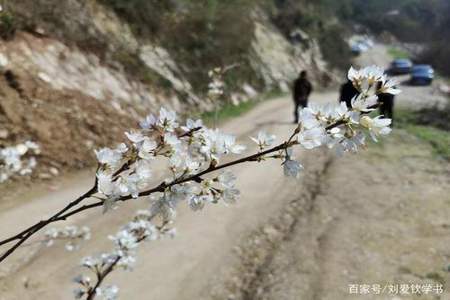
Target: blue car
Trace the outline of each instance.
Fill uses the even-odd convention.
[[[411,84],[418,85],[430,85],[432,82],[434,78],[434,72],[433,68],[429,65],[416,65],[412,68],[411,73],[411,78],[410,80]]]
[[[410,73],[413,66],[413,63],[408,59],[395,59],[391,64],[389,71],[390,74],[395,75],[399,75],[406,74]]]

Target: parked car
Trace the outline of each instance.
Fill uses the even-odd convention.
[[[370,49],[365,44],[358,42],[356,42],[351,44],[351,50],[354,55],[359,55],[364,52],[365,52]]]
[[[372,39],[366,36],[361,36],[363,37],[352,37],[349,41],[350,48],[351,50],[354,55],[360,55],[360,54],[369,50],[374,46],[374,43]]]
[[[413,63],[408,59],[395,59],[391,64],[389,70],[388,70],[391,75],[398,75],[407,74],[411,72],[413,65]]]
[[[432,82],[434,78],[434,71],[431,65],[416,65],[412,68],[411,73],[411,78],[410,80],[411,84],[419,85],[420,84],[426,85],[430,85]]]
[[[365,38],[364,38],[360,40],[359,39],[359,43],[363,44],[364,45],[369,49],[373,48],[374,47],[374,43],[373,40],[368,37],[367,37]]]

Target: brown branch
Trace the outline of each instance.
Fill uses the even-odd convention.
[[[162,183],[158,186],[154,188],[139,194],[139,197],[149,195],[156,192],[162,192],[166,189],[178,184],[180,184],[191,181],[196,181],[204,175],[228,167],[250,161],[260,161],[260,158],[268,154],[282,150],[285,150],[299,142],[292,141],[295,135],[301,130],[297,127],[293,134],[289,137],[288,141],[265,151],[254,154],[231,162],[216,166],[211,166],[205,170],[197,174],[181,179],[176,180],[168,184]],[[100,286],[104,280],[114,269],[122,257],[118,256],[105,270],[97,275],[97,281],[95,285],[88,290],[86,300],[92,300],[96,297],[97,293],[96,291]],[[95,207],[102,206],[104,202],[100,201],[99,202],[83,206],[60,217],[62,221],[70,216]],[[331,125],[326,129],[328,130],[346,123],[342,121]],[[127,201],[133,198],[130,196],[124,196],[117,200],[120,201]],[[141,242],[145,238],[141,238],[137,242]]]
[[[93,300],[97,294],[96,290],[102,283],[106,276],[114,270],[114,268],[120,260],[122,258],[121,256],[117,256],[115,260],[112,262],[110,264],[104,271],[98,274],[97,275],[97,282],[94,287],[90,288],[87,294],[87,296],[86,300]]]
[[[194,128],[189,131],[182,134],[178,136],[180,138],[189,136],[189,137],[193,135],[193,133],[198,131],[202,129],[204,127],[196,127]]]
[[[98,207],[103,205],[103,201],[96,202],[92,204],[84,205],[74,210],[70,211],[69,210],[97,192],[97,187],[96,185],[83,195],[70,203],[60,211],[48,219],[41,221],[16,235],[0,242],[0,245],[16,240],[20,240],[6,251],[0,258],[0,262],[7,258],[10,255],[23,243],[40,230],[50,224],[55,222],[64,220],[73,215],[92,208]],[[203,175],[235,165],[250,161],[255,161],[259,158],[267,154],[287,148],[297,143],[298,142],[292,142],[288,143],[283,143],[277,146],[262,152],[257,153],[231,162],[216,166],[211,166],[205,170],[197,174],[183,178],[178,179],[168,184],[162,183],[156,187],[140,193],[138,197],[147,196],[156,192],[161,192],[175,185],[191,181],[195,181]],[[125,196],[118,199],[118,201],[126,201],[133,198],[130,196]]]
[[[55,222],[65,220],[70,217],[81,212],[101,206],[105,203],[103,200],[91,204],[87,204],[72,210],[70,210],[85,200],[93,195],[97,192],[97,178],[94,185],[88,192],[87,192],[75,200],[69,203],[68,205],[48,219],[43,220],[15,235],[0,242],[0,246],[16,240],[19,241],[0,256],[0,263],[4,260],[16,250],[21,245],[33,235],[48,225]],[[216,166],[212,165],[203,171],[199,173],[186,177],[177,179],[170,183],[166,183],[164,182],[153,188],[138,194],[139,197],[146,196],[158,192],[163,192],[168,188],[173,186],[191,181],[196,181],[204,175],[232,166],[246,162],[257,161],[262,157],[271,153],[286,149],[299,143],[290,138],[288,142],[285,142],[267,150],[236,160]],[[329,130],[335,127],[345,124],[345,121],[339,121],[325,128]],[[133,198],[131,195],[120,197],[117,201],[125,202]],[[190,134],[202,128],[195,128],[190,131],[180,136],[181,137],[189,136]]]
[[[173,186],[191,181],[196,181],[204,175],[229,167],[235,165],[240,164],[245,162],[256,161],[261,157],[266,155],[292,146],[298,143],[296,142],[291,142],[289,143],[283,143],[277,146],[262,152],[251,155],[234,161],[216,166],[212,166],[205,170],[199,173],[183,178],[179,179],[167,184],[163,183],[149,190],[142,192],[137,195],[140,197],[147,196],[154,193],[159,192],[164,192],[168,188]],[[98,207],[103,205],[103,201],[99,201],[94,203],[84,205],[61,216],[57,219],[53,222],[65,220],[71,216],[79,213],[83,211]],[[133,199],[131,195],[121,197],[116,201],[120,201],[124,202]]]
[[[49,221],[62,220],[60,216],[68,210],[79,204],[83,200],[93,195],[97,192],[97,178],[96,176],[94,187],[86,193],[70,203],[64,208],[49,219],[41,221],[17,234],[9,238],[0,241],[0,246],[11,242],[20,239],[24,238],[29,239],[28,234],[34,230],[38,231],[39,230],[47,225],[48,225]],[[120,169],[113,173],[114,178],[122,172],[126,170],[132,165],[133,161],[128,161],[122,165]],[[179,135],[179,138],[190,136],[192,136],[194,132],[196,132],[202,129],[202,127],[196,127],[185,133]],[[100,164],[97,168],[97,172],[100,168]],[[3,255],[0,259],[0,263],[3,259]]]
[[[95,285],[87,291],[87,296],[86,300],[92,300],[96,297],[97,293],[96,291],[100,286],[106,277],[114,270],[115,266],[119,263],[123,256],[118,255],[108,266],[105,270],[99,273],[97,273],[97,281]],[[139,243],[145,240],[148,236],[144,236],[139,238],[136,242]],[[166,224],[163,224],[160,230],[162,230]],[[154,215],[149,219],[151,220],[152,218],[156,216]]]
[[[49,224],[54,222],[72,208],[91,196],[97,192],[97,181],[92,188],[81,196],[71,202],[65,207],[46,220],[42,220],[35,224],[29,227],[18,234],[4,240],[0,241],[0,245],[6,244],[15,240],[20,240],[10,248],[4,253],[0,257],[0,262],[1,262],[15,251],[16,249],[33,235]]]

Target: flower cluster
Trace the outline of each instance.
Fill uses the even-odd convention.
[[[348,79],[352,82],[354,86],[359,92],[367,95],[370,94],[370,90],[375,87],[377,90],[378,94],[382,93],[386,93],[396,95],[402,92],[395,86],[399,83],[395,80],[386,76],[384,69],[377,66],[371,66],[358,70],[351,67],[348,73]]]
[[[300,111],[298,141],[305,149],[311,149],[325,145],[331,148],[336,148],[339,153],[348,152],[355,152],[360,148],[365,146],[366,133],[368,133],[375,142],[378,136],[390,134],[391,130],[390,126],[391,120],[380,116],[372,117],[367,114],[374,111],[377,105],[378,95],[384,93],[398,94],[401,91],[395,88],[395,82],[385,76],[383,70],[375,66],[371,66],[360,70],[350,69],[348,73],[348,77],[360,93],[353,98],[349,109],[343,101],[340,105],[327,105],[322,107],[312,106],[305,108]]]
[[[73,226],[68,226],[59,229],[55,228],[51,228],[45,232],[45,239],[47,246],[52,246],[55,240],[63,240],[67,241],[65,246],[66,250],[70,251],[77,250],[79,246],[77,241],[85,241],[90,239],[91,235],[90,229],[85,226],[81,227]]]
[[[121,228],[116,234],[109,237],[114,245],[113,250],[109,253],[105,253],[95,256],[84,257],[81,262],[82,266],[90,270],[98,279],[104,277],[115,269],[120,268],[127,270],[131,270],[136,260],[135,257],[138,244],[143,241],[149,241],[157,239],[163,236],[172,234],[172,230],[167,228],[166,225],[159,227],[154,226],[150,221],[156,215],[147,210],[139,210],[136,214],[133,220]],[[78,275],[74,280],[80,286],[74,290],[75,299],[80,299],[90,294],[94,293],[106,300],[115,300],[118,292],[118,287],[113,285],[103,288],[94,285],[89,276]]]
[[[37,163],[34,155],[40,154],[40,147],[35,143],[31,141],[26,141],[26,142],[12,146],[6,147],[0,149],[0,183],[5,181],[15,174],[22,176],[30,174],[35,167]]]
[[[208,96],[212,101],[216,100],[221,97],[224,93],[224,89],[223,74],[224,70],[221,69],[223,68],[216,68],[210,71],[209,71],[208,75],[210,79],[210,82],[208,86]]]
[[[179,181],[218,164],[223,156],[231,154],[240,154],[246,148],[236,143],[235,137],[204,127],[201,121],[187,120],[186,124],[181,127],[178,123],[175,112],[162,108],[158,116],[151,115],[141,122],[141,130],[126,133],[128,144],[121,144],[114,149],[104,148],[96,152],[98,160],[101,166],[97,174],[98,190],[105,198],[105,209],[110,208],[116,201],[129,196],[136,198],[150,187],[152,176],[152,167],[156,160],[164,160],[170,175],[165,181],[167,183]],[[224,174],[220,174],[212,178],[198,178],[197,181],[184,182],[165,190],[165,203],[173,203],[185,198],[192,207],[199,208],[208,202],[218,202],[221,197],[227,202],[232,202],[236,193],[234,189],[234,177]]]
[[[274,146],[276,136],[262,132],[251,138],[256,144],[258,149],[257,153],[223,164],[224,157],[243,153],[245,147],[237,143],[235,137],[204,126],[201,120],[188,120],[181,125],[175,112],[161,108],[159,115],[149,115],[140,124],[140,129],[125,133],[127,141],[114,148],[104,148],[96,151],[99,167],[97,174],[97,191],[106,211],[120,202],[144,196],[150,196],[151,205],[148,210],[140,211],[132,221],[126,225],[115,235],[110,237],[114,244],[113,251],[98,256],[83,258],[82,265],[96,274],[97,284],[91,283],[89,278],[81,276],[75,280],[81,285],[75,292],[76,298],[86,297],[91,300],[93,295],[101,295],[106,299],[115,299],[118,289],[114,286],[103,288],[98,286],[110,272],[118,268],[130,270],[136,260],[136,249],[141,241],[154,240],[161,236],[174,234],[174,229],[168,227],[173,221],[178,203],[184,202],[194,210],[199,210],[209,203],[234,203],[240,194],[235,184],[236,176],[229,171],[221,171],[227,167],[250,161],[260,162],[269,159],[281,159],[285,176],[298,177],[304,166],[293,158],[293,146],[300,146],[307,150],[323,146],[336,149],[338,153],[355,152],[364,146],[367,134],[376,141],[378,137],[390,133],[390,120],[370,116],[377,102],[377,95],[381,93],[398,93],[391,80],[387,79],[379,68],[370,67],[358,71],[350,68],[348,76],[360,93],[352,101],[352,107],[348,108],[345,104],[320,107],[311,106],[300,111],[299,122],[294,131],[285,142]],[[153,170],[156,164],[166,166],[165,178],[160,185],[152,188]],[[159,226],[153,225],[157,218]]]

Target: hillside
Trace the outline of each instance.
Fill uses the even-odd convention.
[[[291,25],[294,39],[280,26],[275,17],[279,12],[261,2],[241,0],[225,4],[219,1],[209,1],[207,6],[198,1],[139,1],[99,0],[95,1],[61,0],[19,0],[5,2],[0,17],[0,67],[3,75],[0,81],[0,126],[2,130],[0,144],[5,146],[31,139],[41,145],[42,152],[38,160],[41,169],[36,176],[48,177],[51,168],[62,170],[91,166],[93,162],[93,149],[116,142],[124,130],[134,126],[139,118],[163,105],[185,114],[210,110],[216,105],[205,97],[209,80],[207,74],[210,69],[220,66],[239,65],[224,77],[229,93],[222,100],[237,103],[271,90],[288,91],[291,82],[301,69],[309,70],[313,80],[320,85],[327,85],[333,82],[334,78],[322,56],[320,41],[311,29],[311,36],[295,24]]]

